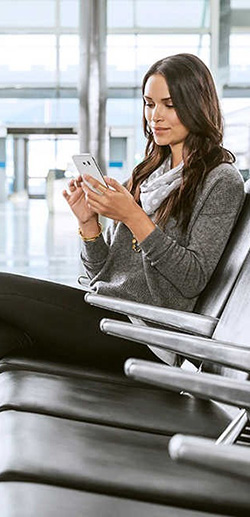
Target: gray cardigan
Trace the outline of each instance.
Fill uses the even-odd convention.
[[[171,217],[163,231],[158,227],[144,240],[140,244],[141,252],[137,253],[132,250],[132,233],[123,223],[113,224],[107,229],[105,240],[102,235],[95,241],[82,244],[81,258],[90,281],[90,289],[97,293],[154,305],[183,310],[192,311],[199,296],[209,280],[220,258],[243,203],[244,197],[244,187],[242,178],[236,168],[229,164],[221,164],[209,173],[199,194],[196,198],[191,218],[187,230],[183,233]]]

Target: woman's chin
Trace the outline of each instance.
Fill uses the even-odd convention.
[[[169,145],[169,139],[167,139],[163,137],[154,137],[154,139],[155,143],[159,146],[165,146]]]

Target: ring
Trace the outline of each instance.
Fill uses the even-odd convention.
[[[101,190],[101,192],[105,192],[107,189],[107,187],[105,186],[100,184],[97,189],[97,190]]]

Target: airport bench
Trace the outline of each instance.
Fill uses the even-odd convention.
[[[163,365],[149,365],[132,358],[126,365],[126,371],[130,378],[77,367],[57,364],[52,361],[12,355],[0,360],[0,480],[0,502],[1,516],[29,516],[28,507],[32,508],[30,515],[45,515],[57,517],[65,515],[85,515],[91,517],[126,516],[168,515],[184,517],[210,515],[250,515],[250,496],[247,480],[217,472],[208,471],[202,466],[176,464],[168,455],[168,446],[174,434],[196,435],[216,440],[232,425],[232,411],[228,406],[219,406],[215,400],[223,400],[233,408],[242,428],[248,414],[237,407],[248,408],[249,390],[246,380],[248,366],[239,361],[235,364],[232,359],[244,352],[247,356],[248,339],[242,343],[241,326],[247,331],[249,301],[246,286],[249,282],[249,198],[247,194],[244,207],[229,243],[210,285],[210,295],[203,293],[208,308],[203,318],[201,311],[190,328],[187,313],[182,316],[189,328],[181,324],[181,332],[177,332],[173,319],[180,322],[182,315],[166,310],[172,320],[159,321],[157,308],[151,311],[147,320],[147,335],[153,336],[149,344],[145,339],[144,312],[138,314],[138,306],[118,309],[136,319],[134,325],[109,320],[102,323],[102,329],[110,333],[118,328],[120,337],[131,331],[130,339],[138,341],[138,330],[143,334],[141,338],[142,347],[147,343],[164,352],[169,350],[199,362],[208,360],[211,365],[218,364],[222,375],[242,367],[238,381],[209,373],[192,373]],[[231,343],[223,356],[201,353],[201,348],[218,342],[219,348],[225,336]],[[198,326],[198,320],[213,323],[207,331]],[[98,302],[98,297],[88,293],[87,301]],[[153,328],[158,324],[165,325],[165,329]],[[159,370],[151,378],[153,367]],[[230,317],[235,306],[238,310]],[[176,329],[170,333],[169,325]],[[107,299],[107,305],[115,301]],[[160,334],[161,344],[156,342]],[[231,398],[237,392],[237,399]]]

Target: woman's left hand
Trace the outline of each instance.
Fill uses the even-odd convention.
[[[127,189],[114,179],[112,178],[105,177],[106,184],[112,188],[106,188],[91,176],[85,175],[84,179],[100,192],[100,194],[93,192],[84,182],[82,186],[85,193],[87,203],[92,210],[101,215],[127,224],[131,218],[135,217],[138,210],[141,211],[141,209]]]

